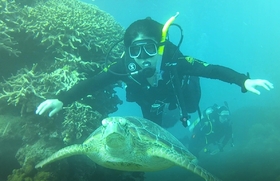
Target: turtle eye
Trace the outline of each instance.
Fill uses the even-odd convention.
[[[119,122],[123,127],[126,123],[127,122],[126,119],[120,119]]]
[[[105,126],[109,125],[108,124],[108,121],[105,119],[102,120],[102,125]]]

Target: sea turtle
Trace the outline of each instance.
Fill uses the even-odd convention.
[[[109,117],[102,120],[102,125],[98,128],[81,144],[76,144],[63,148],[44,160],[37,164],[34,168],[39,168],[45,165],[63,158],[75,155],[82,154],[86,155],[96,163],[102,166],[113,169],[125,171],[155,171],[165,169],[176,165],[180,166],[197,174],[206,180],[211,181],[217,181],[218,179],[201,167],[195,164],[195,156],[190,153],[183,144],[170,133],[158,125],[146,119],[137,117]]]

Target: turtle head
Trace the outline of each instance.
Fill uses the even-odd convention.
[[[124,118],[120,117],[110,117],[102,120],[103,129],[102,138],[106,140],[106,144],[109,148],[113,148],[115,149],[124,147],[124,144],[125,146],[128,139],[127,122],[128,121]]]

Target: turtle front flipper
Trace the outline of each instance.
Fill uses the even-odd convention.
[[[88,148],[87,144],[75,144],[61,149],[53,154],[49,157],[45,159],[36,165],[35,168],[41,168],[45,165],[58,160],[71,156],[76,155],[83,154],[87,154],[89,147]]]
[[[207,181],[221,181],[221,180],[217,178],[210,173],[208,171],[194,163],[195,157],[188,151],[184,150],[180,150],[180,153],[176,151],[173,149],[169,149],[161,148],[155,149],[153,148],[148,151],[150,155],[152,155],[156,157],[160,157],[170,161],[174,163],[174,165],[177,165],[189,170],[203,178]]]

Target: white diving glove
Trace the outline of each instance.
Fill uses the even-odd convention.
[[[260,79],[247,79],[244,83],[244,85],[247,91],[249,91],[256,94],[260,95],[260,91],[259,91],[255,88],[259,86],[265,88],[266,90],[270,90],[274,88],[273,84],[266,80]]]
[[[49,117],[51,117],[62,109],[63,105],[63,104],[60,100],[56,99],[48,99],[46,100],[40,104],[37,108],[36,113],[37,114],[41,115],[48,110],[50,110]]]

